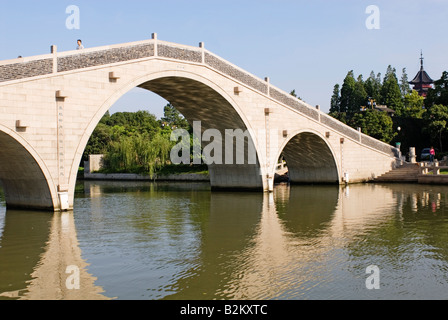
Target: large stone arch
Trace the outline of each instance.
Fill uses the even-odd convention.
[[[71,170],[69,186],[70,192],[74,192],[78,166],[85,148],[92,133],[103,116],[124,94],[137,87],[144,88],[157,94],[169,101],[183,114],[190,123],[194,121],[201,121],[202,132],[208,129],[216,129],[220,131],[224,140],[226,129],[240,129],[249,132],[252,141],[246,141],[245,150],[247,150],[247,143],[253,143],[256,147],[256,141],[253,135],[254,131],[238,105],[226,91],[215,83],[198,74],[175,70],[156,72],[136,78],[120,87],[101,105],[89,124],[80,140]],[[259,157],[257,150],[256,164],[215,164],[209,166],[212,189],[260,189],[267,188],[261,174],[264,166],[260,161],[264,157]],[[73,198],[70,194],[69,199]]]
[[[53,180],[45,163],[36,152],[20,135],[9,129],[0,125],[0,179],[5,195],[6,204],[8,208],[17,208],[26,209],[28,208],[46,210],[52,210],[58,206],[58,193],[52,182]]]
[[[305,130],[294,133],[284,144],[280,149],[279,157],[283,156],[287,164],[289,178],[291,183],[305,184],[309,183],[338,184],[340,181],[340,169],[337,163],[335,155],[330,145],[323,136],[318,133],[311,130]]]

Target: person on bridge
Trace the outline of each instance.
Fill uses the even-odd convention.
[[[435,157],[435,152],[434,147],[431,147],[430,152],[430,162],[433,162]]]
[[[78,45],[77,50],[85,49],[84,48],[84,47],[82,43],[82,41],[80,38],[78,41],[77,39],[77,43]]]

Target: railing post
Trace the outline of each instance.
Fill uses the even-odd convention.
[[[152,38],[154,41],[154,56],[157,57],[158,55],[158,43],[157,39],[158,41],[157,33],[152,33]]]
[[[200,42],[199,45],[199,46],[202,50],[201,49],[202,59],[202,64],[205,64],[205,46],[204,42]]]
[[[409,150],[409,154],[410,162],[412,163],[416,163],[416,158],[415,147],[410,147]]]
[[[270,79],[269,77],[265,77],[265,81],[267,84],[267,95],[270,96]]]
[[[53,68],[52,66],[53,73],[57,73],[58,72],[57,55],[57,47],[56,45],[52,45],[51,48],[51,54],[53,54]]]
[[[420,169],[420,174],[422,174],[422,175],[427,173],[427,169],[425,167],[425,163],[421,162],[419,165]]]
[[[433,174],[435,175],[439,175],[440,173],[440,169],[439,164],[438,162],[434,162],[433,167]]]

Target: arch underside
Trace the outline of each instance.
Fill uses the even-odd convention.
[[[4,132],[0,131],[0,179],[4,192],[7,208],[14,208],[50,210],[54,210],[54,205],[48,183],[39,165],[32,155],[16,140],[12,137]]]
[[[309,132],[305,132],[297,135],[288,142],[283,151],[283,155],[287,164],[289,178],[291,183],[303,184],[316,183],[328,184],[339,183],[339,178],[338,171],[333,154],[324,140],[317,135]]]
[[[257,155],[255,161],[250,161],[248,154],[249,147],[253,148],[253,143],[252,139],[244,139],[244,147],[240,146],[236,143],[233,144],[233,160],[228,159],[224,159],[225,149],[226,130],[235,130],[239,129],[245,132],[247,128],[240,116],[232,105],[220,94],[212,88],[198,81],[186,78],[178,77],[163,77],[143,83],[139,87],[149,90],[159,95],[168,101],[192,124],[197,121],[200,122],[201,133],[209,129],[213,129],[218,130],[223,139],[221,152],[222,158],[222,163],[214,163],[209,165],[211,189],[263,189],[263,182],[260,173],[260,167]],[[237,162],[237,156],[244,152],[244,163]],[[212,142],[203,140],[202,145],[203,147]]]

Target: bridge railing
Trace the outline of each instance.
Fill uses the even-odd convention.
[[[146,59],[156,57],[183,61],[196,64],[204,65],[217,71],[281,103],[286,106],[298,111],[303,115],[328,127],[364,145],[387,154],[392,157],[399,158],[399,150],[392,146],[370,137],[344,124],[271,84],[268,78],[262,79],[236,66],[205,49],[203,43],[198,47],[177,44],[158,40],[157,35],[153,33],[153,38],[148,40],[63,52],[57,52],[57,47],[52,45],[50,54],[0,61],[0,85],[10,81],[54,74],[80,69],[106,65],[141,59]]]
[[[267,77],[264,81],[257,77],[206,50],[206,57],[205,64],[262,93],[277,101],[298,111],[305,116],[319,122],[324,125],[364,145],[384,153],[400,161],[400,150],[388,144],[371,137],[345,124],[315,108],[286,92],[272,85]]]
[[[0,61],[0,84],[3,82],[16,80],[33,77],[39,76],[46,75],[53,73],[53,55],[48,54],[46,55],[42,55],[30,57],[20,58],[15,59],[11,60]]]
[[[441,174],[440,170],[442,169],[447,171],[448,167],[447,165],[439,165],[441,164],[437,161],[433,161],[435,162],[430,163],[432,162],[426,163],[428,162],[422,162],[419,164],[420,170],[420,174],[424,175],[428,174],[439,175]]]

